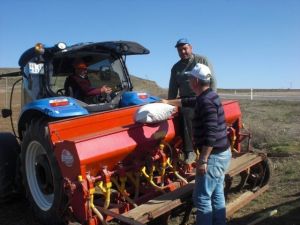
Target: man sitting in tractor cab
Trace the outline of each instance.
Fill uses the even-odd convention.
[[[78,62],[74,64],[74,68],[75,70],[73,75],[69,76],[66,80],[64,87],[66,91],[66,95],[71,96],[79,100],[83,101],[87,103],[91,103],[93,101],[89,100],[95,97],[97,98],[103,95],[107,95],[111,94],[112,90],[111,88],[105,85],[104,85],[100,87],[92,87],[91,83],[88,77],[87,69],[87,65],[83,62]]]

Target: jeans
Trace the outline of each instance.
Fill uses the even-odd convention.
[[[226,211],[225,204],[224,187],[224,183],[225,173],[229,166],[231,158],[231,152],[230,148],[225,151],[218,154],[211,154],[208,159],[207,169],[207,173],[202,176],[196,174],[195,185],[193,196],[193,200],[197,211],[196,214],[196,225],[226,225]]]

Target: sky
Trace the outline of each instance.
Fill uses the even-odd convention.
[[[138,42],[150,50],[150,55],[127,56],[127,63],[130,74],[146,79],[153,80],[161,87],[168,88],[171,67],[180,59],[174,44],[179,38],[187,38],[192,44],[194,53],[206,56],[213,65],[217,81],[218,88],[300,88],[300,0],[150,0],[87,0],[83,1],[75,0],[1,0],[0,12],[0,67],[18,67],[18,61],[21,54],[39,41],[49,47],[61,41],[69,45],[84,42],[94,42],[124,40]]]

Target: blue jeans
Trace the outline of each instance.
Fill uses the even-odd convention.
[[[231,158],[231,153],[230,148],[225,151],[218,154],[211,154],[208,159],[207,169],[207,173],[202,176],[196,174],[195,185],[193,196],[193,200],[197,211],[196,214],[196,225],[226,225],[226,213],[224,191],[224,183],[225,173],[229,166]]]

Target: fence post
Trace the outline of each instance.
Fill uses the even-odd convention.
[[[5,107],[8,108],[8,79],[9,78],[5,77]]]
[[[253,100],[253,88],[251,88],[251,90],[250,99]]]

